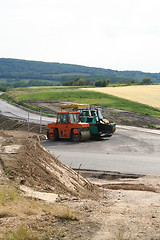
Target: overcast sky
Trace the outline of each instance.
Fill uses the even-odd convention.
[[[0,57],[53,62],[67,63],[118,70],[139,70],[147,72],[160,72],[160,0],[0,0]]]

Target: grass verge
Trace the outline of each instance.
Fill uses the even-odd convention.
[[[108,94],[96,92],[89,91],[85,90],[81,90],[77,88],[71,87],[65,88],[67,87],[63,87],[55,88],[57,87],[49,88],[43,87],[45,88],[30,88],[16,89],[7,92],[1,96],[2,98],[7,100],[9,99],[16,102],[23,103],[26,101],[31,100],[45,100],[43,101],[52,100],[60,100],[76,102],[81,103],[88,103],[94,105],[100,105],[106,107],[124,110],[157,117],[160,117],[160,110],[149,106],[144,104],[137,103],[132,101],[117,97]]]

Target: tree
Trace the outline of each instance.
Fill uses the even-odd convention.
[[[95,84],[96,87],[106,87],[110,82],[110,80],[98,80],[100,81],[96,81]]]
[[[0,87],[0,91],[4,92],[8,90],[7,89],[6,87]]]
[[[126,79],[125,84],[130,85],[138,85],[138,82],[135,80],[127,80]]]
[[[65,81],[63,84],[63,86],[73,86],[73,81]]]
[[[86,85],[87,85],[87,83],[86,79],[82,78],[78,78],[75,82],[75,85],[79,86]]]
[[[21,81],[17,82],[14,82],[13,85],[14,88],[21,87],[27,87],[28,85],[26,81]]]
[[[151,85],[152,84],[152,80],[149,78],[144,78],[141,83],[143,85]]]
[[[91,83],[89,81],[84,78],[76,78],[75,80],[71,81],[66,81],[62,84],[65,86],[81,86],[88,85]]]

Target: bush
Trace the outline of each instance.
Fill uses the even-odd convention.
[[[149,78],[144,78],[141,83],[143,85],[151,85],[152,83],[151,79]]]
[[[4,92],[8,90],[7,89],[6,87],[0,87],[0,91]]]
[[[96,81],[95,84],[96,87],[105,87],[109,84],[110,80],[98,80],[100,81]]]

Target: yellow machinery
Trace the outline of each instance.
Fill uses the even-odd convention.
[[[68,108],[75,109],[91,109],[91,105],[89,104],[63,104],[65,105],[61,105],[61,109],[63,110]]]

